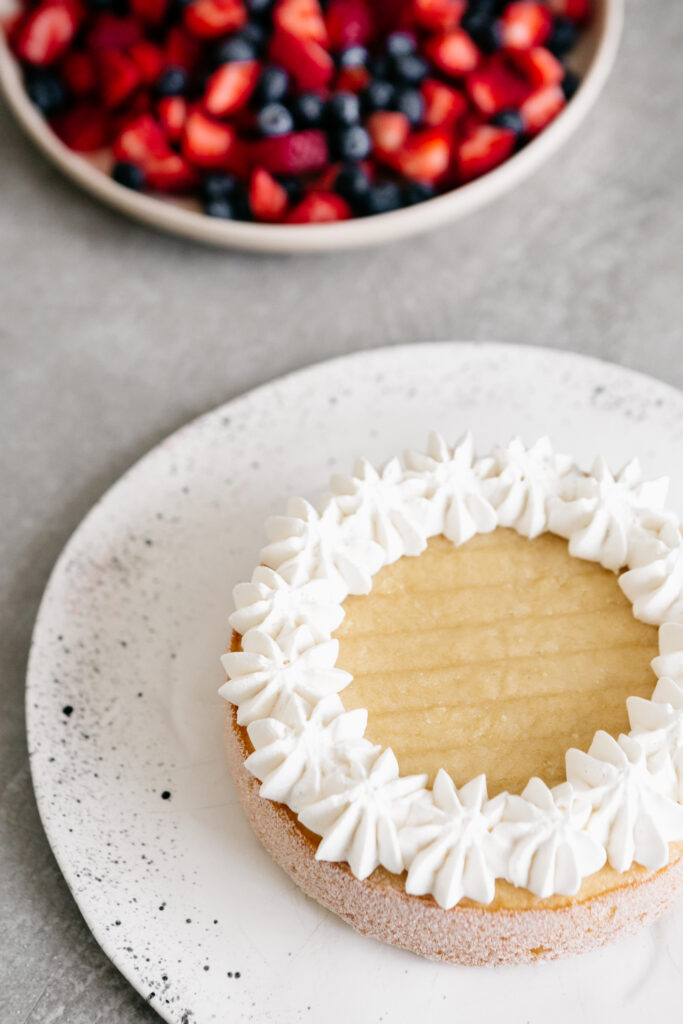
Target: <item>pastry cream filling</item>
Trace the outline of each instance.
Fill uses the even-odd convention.
[[[629,730],[625,699],[632,694],[649,699],[656,681],[649,663],[657,653],[657,628],[634,619],[632,606],[619,588],[616,575],[597,564],[570,557],[566,541],[548,532],[532,541],[499,526],[493,533],[477,535],[459,547],[439,535],[418,557],[404,557],[378,572],[369,595],[346,597],[344,621],[334,635],[341,641],[337,666],[354,675],[343,695],[345,708],[368,708],[367,739],[395,751],[402,774],[429,772],[430,784],[440,767],[449,772],[457,786],[485,772],[490,797],[504,790],[520,794],[531,776],[538,775],[551,787],[565,779],[564,753],[571,747],[587,750],[598,728],[616,735]]]

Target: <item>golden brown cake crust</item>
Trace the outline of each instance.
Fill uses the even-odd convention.
[[[253,829],[273,858],[307,894],[340,916],[362,934],[409,950],[431,959],[474,966],[533,962],[588,951],[632,932],[656,919],[683,890],[683,843],[672,847],[672,858],[665,868],[653,873],[637,867],[621,875],[600,872],[585,881],[577,897],[552,897],[543,901],[499,881],[495,902],[486,908],[466,900],[449,910],[441,909],[432,898],[409,895],[405,891],[403,878],[378,868],[365,880],[356,879],[347,865],[315,860],[317,839],[301,825],[286,806],[260,797],[258,781],[243,765],[252,748],[245,729],[237,725],[235,708],[228,704],[225,715],[225,735],[228,758],[240,799]],[[521,896],[521,905],[511,909],[513,892]],[[596,891],[595,880],[601,879]]]

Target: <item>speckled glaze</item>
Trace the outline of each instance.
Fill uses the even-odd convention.
[[[683,419],[683,395],[658,382],[584,357],[522,347],[446,343],[377,350],[325,363],[258,389],[188,425],[145,457],[96,505],[67,546],[49,583],[37,622],[28,673],[27,710],[33,776],[43,821],[57,859],[91,929],[111,959],[166,1020],[178,1024],[256,1020],[345,1022],[350,1019],[408,1021],[427,1014],[433,1022],[452,1020],[455,1005],[483,1022],[497,1020],[500,1006],[524,998],[525,1016],[562,1022],[621,1003],[641,975],[663,992],[676,976],[670,951],[683,956],[683,915],[679,908],[642,935],[576,961],[488,973],[437,965],[361,938],[299,891],[262,850],[239,806],[223,752],[220,654],[229,642],[230,589],[248,571],[261,540],[263,522],[293,489],[315,497],[333,470],[346,470],[360,451],[378,463],[396,451],[420,443],[432,427],[453,438],[470,426],[482,447],[518,433],[527,441],[548,432],[554,444],[589,464],[598,449],[615,465],[637,453],[650,476],[673,471],[671,502],[683,512]],[[612,1000],[608,1005],[599,980],[610,971]]]

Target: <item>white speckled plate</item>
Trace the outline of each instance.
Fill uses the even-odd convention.
[[[93,509],[68,543],[49,582],[36,625],[28,673],[28,729],[34,781],[43,822],[58,861],[90,928],[110,958],[167,1021],[177,1024],[248,1021],[405,1022],[499,1021],[504,1006],[506,1022],[638,1021],[660,1014],[668,1020],[679,1003],[683,955],[683,907],[671,912],[653,928],[597,954],[547,965],[489,971],[438,965],[364,938],[303,895],[267,856],[245,821],[223,760],[219,656],[227,643],[231,587],[247,573],[262,542],[262,522],[293,490],[312,497],[324,488],[330,470],[347,467],[359,452],[377,461],[423,441],[430,426],[453,438],[471,425],[482,448],[518,432],[528,441],[548,431],[554,442],[588,462],[600,450],[616,465],[637,452],[649,473],[677,472],[683,464],[683,395],[658,381],[577,355],[513,346],[444,343],[375,350],[322,364],[262,387],[197,420],[168,439],[128,472]],[[672,501],[683,512],[683,473],[673,483]]]

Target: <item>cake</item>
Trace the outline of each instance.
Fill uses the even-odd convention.
[[[352,924],[358,931],[434,959],[469,964],[520,963],[588,950],[653,919],[669,906],[683,884],[683,545],[677,517],[666,505],[667,480],[645,481],[636,459],[614,475],[601,457],[587,473],[543,438],[527,449],[518,439],[479,457],[469,434],[452,446],[433,434],[426,450],[391,459],[380,472],[361,459],[350,476],[336,476],[318,507],[298,497],[266,524],[268,540],[250,581],[235,587],[231,650],[225,655],[226,747],[239,794],[253,828],[271,854],[305,892]]]

